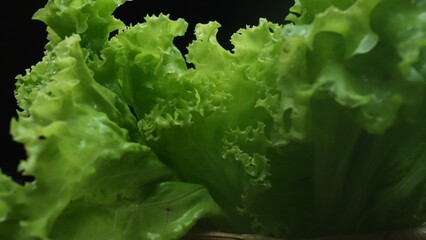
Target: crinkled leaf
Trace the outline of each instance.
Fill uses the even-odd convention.
[[[117,7],[125,2],[125,0],[56,0],[54,1],[48,1],[44,7],[35,12],[33,18],[44,22],[48,27],[48,31],[50,35],[51,44],[55,45],[59,41],[74,34],[79,34],[82,39],[82,45],[90,51],[96,53],[104,47],[104,45],[108,39],[110,32],[124,27],[123,23],[112,15],[113,12]]]
[[[24,143],[29,158],[19,166],[26,173],[34,176],[36,180],[24,186],[13,185],[5,178],[0,180],[6,187],[0,191],[0,229],[5,229],[3,235],[20,239],[35,237],[46,239],[66,233],[70,239],[100,238],[125,239],[178,239],[193,227],[197,221],[212,216],[221,216],[220,222],[210,222],[207,228],[291,238],[357,233],[418,226],[425,221],[426,208],[425,127],[425,17],[426,1],[368,0],[325,1],[301,0],[295,2],[287,24],[279,25],[261,18],[258,25],[240,29],[230,38],[234,48],[228,52],[215,39],[221,24],[214,21],[196,26],[195,39],[188,47],[188,54],[184,57],[173,44],[174,39],[184,34],[188,25],[183,19],[171,20],[168,15],[146,16],[145,22],[125,28],[110,15],[121,2],[107,1],[51,1],[34,16],[48,24],[49,40],[45,57],[23,76],[18,76],[16,95],[21,110],[18,119],[12,122],[12,133],[16,141]],[[120,29],[117,35],[108,40],[109,31]]]

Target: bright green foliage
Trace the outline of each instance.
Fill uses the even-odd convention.
[[[285,23],[277,24],[261,18],[258,25],[239,30],[231,37],[232,51],[221,48],[215,36],[221,25],[214,21],[196,26],[195,39],[188,47],[188,53],[185,57],[173,43],[174,38],[185,34],[187,24],[183,19],[171,20],[168,15],[146,16],[145,22],[127,27],[110,14],[123,1],[51,1],[33,17],[47,23],[49,35],[44,59],[17,78],[16,98],[20,107],[19,118],[12,121],[11,130],[15,140],[24,144],[29,157],[18,166],[24,173],[35,177],[35,181],[21,186],[0,174],[0,238],[11,239],[74,240],[97,239],[131,240],[140,239],[179,239],[199,223],[208,229],[291,238],[358,233],[420,226],[426,219],[426,1],[368,0],[296,0]],[[117,34],[110,38],[109,33],[116,30]]]

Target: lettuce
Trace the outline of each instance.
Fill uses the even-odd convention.
[[[193,229],[261,234],[273,237],[302,238],[341,234],[352,234],[417,227],[426,221],[426,1],[368,0],[297,0],[282,25],[260,17],[258,25],[241,28],[231,36],[232,50],[225,50],[215,38],[221,24],[215,21],[196,25],[194,41],[187,46],[188,53],[184,55],[173,43],[174,39],[185,34],[188,24],[184,19],[173,20],[166,14],[146,16],[143,23],[128,26],[111,15],[125,0],[72,1],[50,1],[33,16],[47,25],[48,41],[43,59],[17,78],[15,94],[19,107],[17,119],[12,119],[11,132],[15,141],[24,144],[28,158],[20,162],[19,169],[25,175],[34,177],[34,181],[21,185],[0,173],[0,239],[115,239],[180,239]]]

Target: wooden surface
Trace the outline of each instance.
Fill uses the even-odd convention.
[[[337,236],[323,237],[311,239],[296,239],[299,240],[426,240],[426,226],[422,228],[413,229],[399,230],[377,233],[357,235],[347,235]],[[244,234],[238,234],[219,232],[191,232],[182,239],[184,240],[288,240],[283,238],[272,238],[258,235]]]

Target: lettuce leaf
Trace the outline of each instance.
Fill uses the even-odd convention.
[[[81,48],[79,35],[72,35],[59,42],[26,76],[18,77],[17,94],[21,108],[19,121],[12,121],[12,133],[17,141],[24,142],[29,158],[19,165],[24,174],[35,177],[35,181],[19,188],[24,193],[20,200],[22,215],[18,221],[13,221],[15,232],[8,237],[23,234],[26,238],[37,237],[41,239],[60,238],[72,239],[87,238],[96,235],[111,239],[133,239],[137,237],[156,239],[178,239],[202,216],[220,212],[207,191],[203,186],[180,182],[173,172],[159,160],[137,132],[136,120],[129,108],[120,97],[94,80],[92,71],[87,65],[87,51]],[[153,230],[147,224],[147,230],[135,225],[141,219],[158,223]],[[5,218],[4,224],[11,225],[11,220]],[[165,214],[158,214],[160,209]],[[64,236],[64,230],[69,232]]]
[[[123,1],[50,1],[33,16],[47,25],[48,39],[44,58],[24,74],[17,76],[15,95],[20,108],[18,119],[12,119],[11,132],[15,140],[24,144],[28,157],[18,168],[36,179],[22,186],[0,174],[0,237],[8,239],[180,239],[193,228],[258,234],[296,239],[338,234],[354,234],[421,226],[426,220],[426,79],[426,1],[364,0],[327,1],[296,0],[285,23],[274,23],[260,17],[258,25],[239,29],[231,38],[233,50],[226,50],[218,43],[216,35],[222,25],[215,21],[196,25],[194,41],[187,47],[188,53],[184,56],[173,43],[174,39],[185,34],[189,23],[182,19],[172,20],[168,15],[146,16],[143,23],[127,26],[111,15]]]

